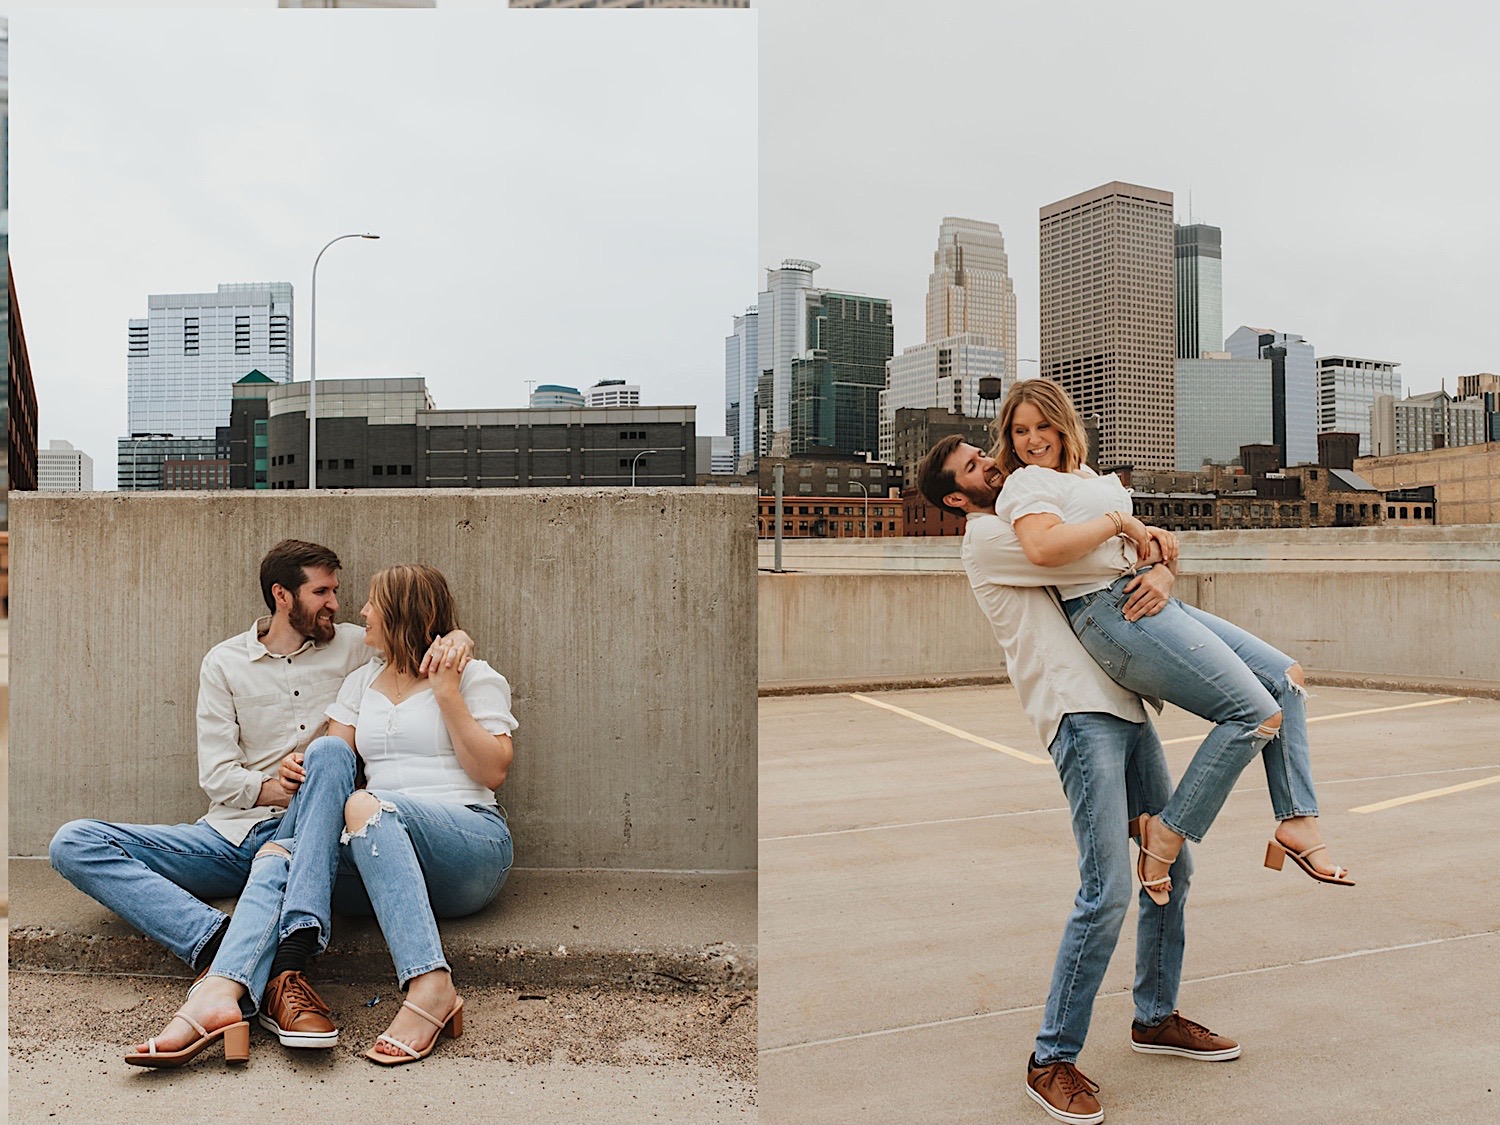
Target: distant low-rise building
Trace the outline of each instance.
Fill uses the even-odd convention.
[[[422,378],[318,381],[317,477],[320,488],[492,488],[695,484],[698,453],[693,406],[436,410]],[[267,486],[275,491],[308,487],[308,384],[299,383],[267,388]],[[245,445],[239,445],[239,474],[245,474]]]
[[[632,407],[640,405],[641,391],[639,385],[629,384],[620,379],[600,380],[584,393],[584,404],[591,408],[628,406]]]
[[[903,535],[903,506],[899,497],[874,496],[867,502],[862,498],[808,496],[783,496],[782,509],[782,538],[833,538],[898,537]],[[759,498],[758,535],[762,538],[770,538],[776,535],[775,496],[762,494]]]
[[[575,387],[553,384],[541,384],[536,387],[529,397],[529,406],[534,409],[541,408],[561,408],[584,407],[586,403],[583,394]]]
[[[1437,525],[1500,524],[1500,441],[1398,455],[1362,458],[1355,462],[1356,471],[1384,491],[1388,498],[1406,495],[1409,499],[1387,499],[1387,508],[1396,507],[1398,514],[1386,518],[1401,520],[1400,509],[1404,506],[1409,514],[1418,503],[1425,507],[1426,501],[1417,497],[1432,494],[1433,520]]]
[[[760,494],[767,496],[774,494],[776,467],[783,469],[783,492],[789,496],[856,497],[883,497],[901,486],[901,472],[898,466],[828,449],[816,449],[807,454],[783,458],[766,456],[760,459],[758,473]]]
[[[76,448],[67,440],[50,440],[47,448],[38,451],[38,472],[37,489],[44,491],[66,491],[73,492],[93,490],[93,459],[86,453]]]
[[[1443,390],[1398,399],[1390,395],[1377,396],[1371,415],[1371,455],[1381,457],[1482,443],[1489,439],[1489,410],[1483,396],[1460,401]]]

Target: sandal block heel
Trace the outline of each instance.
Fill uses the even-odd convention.
[[[226,1063],[248,1063],[250,1051],[250,1030],[248,1022],[241,1022],[225,1029],[223,1036],[224,1057]]]
[[[1264,863],[1264,867],[1277,871],[1282,871],[1286,852],[1280,845],[1273,841],[1268,843]]]

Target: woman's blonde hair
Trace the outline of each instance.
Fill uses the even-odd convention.
[[[991,426],[995,445],[991,454],[1003,476],[1007,476],[1026,465],[1017,455],[1011,441],[1011,428],[1015,412],[1022,403],[1031,403],[1055,430],[1061,444],[1060,471],[1072,472],[1082,465],[1087,454],[1087,437],[1080,416],[1066,393],[1058,384],[1047,379],[1038,378],[1015,382],[1002,402],[999,414]]]
[[[435,637],[451,632],[455,627],[456,614],[453,597],[443,574],[435,568],[424,564],[404,564],[383,569],[372,576],[369,599],[379,614],[386,637],[390,662],[397,672],[415,674],[426,651]]]

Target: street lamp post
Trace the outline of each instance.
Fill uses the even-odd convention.
[[[309,421],[309,449],[308,454],[309,490],[316,489],[316,281],[318,264],[324,252],[336,242],[347,238],[378,239],[378,235],[370,233],[352,233],[339,236],[329,241],[319,252],[315,260],[312,272],[310,333]]]
[[[643,450],[636,455],[632,460],[631,467],[631,487],[636,487],[636,473],[637,465],[642,457],[655,454],[659,451],[653,450]]]
[[[851,480],[849,483],[860,488],[864,494],[864,536],[869,538],[870,532],[869,507],[869,494],[868,489],[862,482]]]

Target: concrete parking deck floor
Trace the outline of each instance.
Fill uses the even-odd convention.
[[[760,707],[760,1098],[762,1123],[1048,1121],[1024,1093],[1024,1076],[1063,923],[1077,887],[1076,855],[1061,787],[1009,685],[765,698]],[[1318,884],[1292,867],[1277,874],[1261,866],[1272,821],[1263,775],[1253,763],[1196,855],[1181,1010],[1243,1043],[1240,1060],[1213,1065],[1134,1054],[1128,1045],[1135,932],[1133,910],[1102,988],[1080,1068],[1098,1084],[1109,1122],[1493,1122],[1500,1119],[1500,877],[1500,701],[1314,686],[1308,708],[1325,839],[1360,884],[1351,890]],[[1170,707],[1157,724],[1178,777],[1208,724]]]

